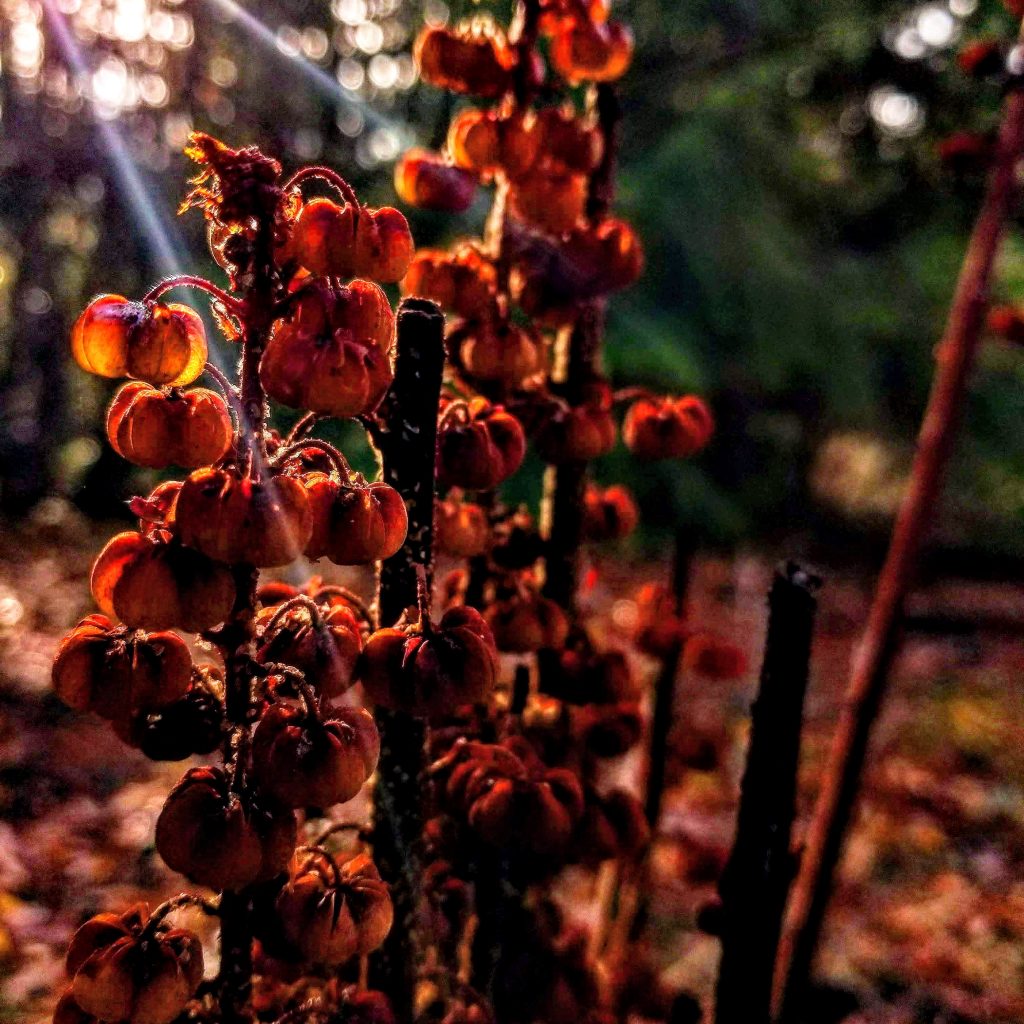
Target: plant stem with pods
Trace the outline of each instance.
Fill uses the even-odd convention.
[[[587,474],[586,462],[572,462],[547,469],[542,507],[542,530],[546,543],[544,593],[565,608],[572,609],[578,589],[580,552],[583,538],[583,503]],[[574,406],[582,400],[584,388],[598,373],[604,326],[604,300],[594,299],[583,305],[575,324],[561,331],[556,342],[552,379],[561,397]],[[589,184],[586,211],[589,218],[600,218],[609,211],[614,195],[614,181],[621,117],[621,110],[616,89],[611,84],[601,84],[592,91],[590,101],[596,110],[604,147],[601,161],[592,173]]]
[[[257,479],[265,459],[264,441],[268,403],[259,378],[259,364],[271,327],[275,284],[272,257],[272,243],[269,226],[261,222],[255,240],[252,282],[244,301],[240,390],[242,446],[250,474]],[[231,733],[225,750],[226,760],[233,759],[232,787],[242,795],[246,789],[245,764],[253,718],[252,689],[258,572],[254,565],[242,564],[233,568],[237,599],[231,616],[216,640],[225,660],[226,713]],[[252,892],[245,888],[239,892],[223,892],[221,899],[221,962],[217,981],[222,1019],[227,1024],[250,1020],[248,1006],[252,983]]]
[[[793,873],[790,840],[795,812],[803,704],[807,688],[818,579],[792,563],[777,569],[768,599],[770,612],[758,693],[751,712],[751,728],[733,849],[718,885],[722,901],[721,954],[716,997],[716,1024],[768,1024],[773,970],[786,899]]]
[[[775,1010],[783,1019],[791,1020],[799,1009],[812,967],[837,865],[856,800],[872,726],[878,714],[898,642],[903,606],[922,544],[934,519],[944,472],[951,453],[974,359],[982,335],[993,267],[1003,231],[1017,195],[1017,169],[1024,147],[1024,93],[1017,87],[1006,98],[986,194],[967,247],[942,341],[936,351],[937,366],[920,431],[909,486],[900,507],[838,722],[807,837],[802,863],[791,897],[776,967]]]
[[[431,579],[438,409],[444,361],[444,319],[436,303],[420,299],[404,299],[398,311],[395,380],[382,403],[372,435],[382,457],[383,479],[400,493],[408,509],[408,533],[404,546],[381,566],[378,619],[383,627],[393,625],[410,606],[417,605],[419,573],[429,588]],[[390,886],[395,923],[382,948],[371,960],[371,982],[389,996],[398,1021],[407,1024],[412,1020],[416,979],[421,957],[418,923],[420,871],[418,849],[422,836],[426,729],[422,721],[400,711],[378,709],[375,714],[381,742],[374,799],[373,850],[380,873]]]

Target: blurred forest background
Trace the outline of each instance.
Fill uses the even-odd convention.
[[[921,4],[849,0],[627,0],[621,13],[637,32],[638,54],[625,83],[626,128],[622,153],[621,208],[639,224],[649,260],[642,282],[612,303],[608,363],[614,378],[709,395],[720,423],[717,441],[698,465],[666,464],[632,480],[626,457],[608,456],[598,474],[633,485],[649,518],[645,544],[659,543],[670,525],[699,529],[706,543],[786,539],[815,557],[858,558],[882,540],[905,473],[938,337],[982,182],[953,172],[938,159],[938,141],[957,130],[991,128],[1000,96],[959,71],[954,57],[961,42],[1009,24],[1000,0],[943,0]],[[211,131],[232,145],[260,144],[290,165],[317,160],[341,168],[372,203],[395,202],[389,173],[397,153],[415,141],[437,144],[447,113],[442,95],[418,84],[408,51],[419,24],[470,14],[465,0],[315,0],[262,0],[239,7],[230,0],[2,0],[0,144],[0,504],[7,516],[60,516],[66,498],[90,516],[123,516],[132,471],[101,442],[105,388],[71,369],[66,336],[75,314],[100,289],[138,296],[154,278],[176,271],[209,272],[198,221],[174,216],[188,168],[180,150],[191,127]],[[1024,554],[1024,395],[1018,354],[993,343],[984,353],[941,531],[944,553],[978,569]],[[420,245],[476,227],[483,206],[463,219],[417,214],[411,220]],[[1024,297],[1022,241],[1012,237],[1004,251],[999,298]]]

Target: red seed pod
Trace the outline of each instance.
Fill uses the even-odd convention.
[[[675,600],[666,587],[647,583],[637,596],[638,620],[635,642],[643,652],[659,658],[667,658],[686,637],[685,621],[675,613]]]
[[[350,204],[339,205],[329,199],[317,198],[304,203],[298,215],[291,241],[291,249],[299,263],[314,275],[344,278],[360,277],[385,283],[398,281],[405,273],[414,251],[414,244],[405,216],[399,211],[390,207],[375,210],[363,207],[356,212]]]
[[[172,632],[142,633],[116,626],[105,615],[90,615],[62,639],[53,665],[52,676],[55,691],[64,703],[80,711],[91,711],[126,728],[133,715],[163,707],[181,698],[189,688],[193,663],[187,645]]]
[[[340,965],[357,955],[365,955],[380,947],[390,930],[393,918],[393,910],[387,887],[367,854],[356,854],[340,863],[319,850],[306,848],[295,854],[289,869],[289,878],[275,899],[272,928],[267,929],[270,948],[284,958],[312,964]]]
[[[207,343],[201,318],[191,309],[181,304],[154,302],[132,302],[118,295],[103,295],[93,300],[75,323],[72,334],[72,354],[78,364],[87,371],[107,378],[134,377],[157,385],[186,386],[202,373],[207,357]]]
[[[468,320],[486,320],[496,316],[497,273],[493,265],[474,245],[459,245],[451,252],[432,249],[423,249],[417,252],[402,283],[402,294],[435,300],[446,310]]]
[[[335,698],[346,692],[354,682],[353,674],[362,643],[359,621],[352,609],[343,603],[322,609],[315,621],[306,607],[300,605],[279,616],[279,609],[273,605],[259,611],[256,622],[259,638],[257,657],[261,663],[283,663],[299,669],[318,693],[328,698]]]
[[[474,490],[488,490],[494,488],[518,469],[525,456],[526,445],[524,432],[518,420],[501,406],[493,406],[483,398],[474,398],[468,403],[462,402],[449,404],[442,413],[439,429],[438,452],[438,475],[443,486],[454,486]]]
[[[683,665],[686,670],[714,681],[725,681],[737,679],[744,675],[747,669],[747,659],[742,649],[737,645],[706,631],[699,631],[688,637],[683,648]]]
[[[642,273],[644,261],[642,246],[636,232],[627,222],[614,218],[606,218],[596,224],[579,227],[570,234],[563,246],[563,257],[572,264],[575,272],[584,281],[581,291],[589,295],[601,294],[627,287],[635,282]]]
[[[499,110],[482,110],[470,108],[461,112],[452,120],[448,135],[448,149],[456,166],[473,173],[483,180],[489,180],[500,171],[511,179],[520,178],[532,168],[538,156],[540,141],[536,116],[530,112],[505,113]]]
[[[498,97],[511,86],[511,73],[516,63],[514,51],[501,31],[494,25],[476,21],[457,25],[453,28],[443,27],[425,27],[414,42],[413,55],[423,80],[445,90],[488,98]]]
[[[641,398],[629,408],[623,426],[623,440],[636,457],[645,460],[653,460],[690,457],[706,446],[714,430],[713,417],[706,403],[695,395],[677,398]]]
[[[445,782],[445,800],[464,816],[469,826],[486,842],[502,849],[543,856],[559,856],[567,848],[574,828],[583,813],[583,794],[578,779],[571,771],[546,767],[524,741],[508,741],[499,745],[470,742],[458,744],[430,770]]]
[[[252,758],[254,774],[261,791],[290,807],[315,807],[323,809],[353,799],[375,769],[380,749],[380,741],[372,716],[363,708],[339,708],[325,722],[303,709],[276,703],[265,712],[253,734]]]
[[[174,506],[173,519],[177,533],[183,543],[220,562],[264,566],[284,565],[301,555],[311,535],[312,516],[302,482],[285,475],[272,476],[259,482],[242,475],[236,469],[207,467],[194,472],[184,481]]]
[[[553,68],[569,82],[574,84],[582,81],[609,82],[621,78],[628,69],[632,60],[634,44],[632,33],[624,23],[613,21],[598,23],[576,19],[561,24],[551,39],[550,60]]]
[[[557,670],[543,673],[541,680],[541,691],[569,704],[606,704],[638,699],[639,694],[625,655],[619,650],[600,652],[593,650],[589,643],[571,643],[558,653]]]
[[[643,723],[638,704],[630,700],[608,705],[590,705],[578,709],[574,727],[583,745],[597,757],[610,758],[621,756],[634,747],[642,735]]]
[[[537,131],[541,151],[545,160],[549,161],[560,170],[587,175],[597,167],[603,154],[604,146],[603,136],[595,124],[577,116],[573,107],[547,107],[537,114]]]
[[[180,761],[194,755],[208,755],[218,748],[223,740],[226,721],[223,693],[223,683],[218,669],[210,665],[202,665],[194,668],[191,686],[181,698],[152,712],[139,716],[132,722],[130,731],[131,741],[149,759],[159,761]]]
[[[557,603],[540,595],[528,594],[517,594],[511,598],[493,603],[486,609],[485,616],[494,636],[497,648],[502,651],[521,653],[543,649],[558,649],[566,642],[569,629],[568,619]]]
[[[52,1024],[98,1024],[98,1018],[83,1011],[74,1000],[72,990],[68,989],[63,994],[54,1009]]]
[[[611,396],[606,386],[600,384],[583,403],[575,406],[558,408],[541,425],[535,439],[536,450],[548,463],[557,464],[590,461],[608,453],[615,446],[616,432],[611,409]]]
[[[287,406],[341,418],[354,417],[374,410],[393,379],[390,356],[394,340],[395,320],[386,296],[376,284],[356,279],[346,286],[337,287],[320,280],[304,287],[286,318],[276,323],[260,365],[260,379],[269,396]]]
[[[458,606],[448,610],[437,625],[427,621],[406,629],[391,628],[378,630],[367,640],[358,672],[368,696],[378,705],[428,719],[450,715],[456,707],[484,699],[493,687],[496,677],[497,657],[490,629],[478,612],[466,606]]]
[[[203,959],[201,941],[192,932],[159,924],[154,928],[147,928],[149,910],[141,904],[120,915],[105,913],[92,918],[80,927],[72,939],[67,956],[67,970],[72,979],[69,1002],[62,1001],[62,1014],[73,1020],[75,1006],[84,1014],[108,1022],[127,1022],[131,1024],[168,1024],[182,1013],[203,979]]]
[[[501,384],[511,389],[540,371],[544,361],[543,341],[529,329],[504,321],[492,321],[459,329],[450,333],[449,340],[452,345],[458,345],[459,360],[468,375],[481,381]]]
[[[182,392],[164,392],[144,382],[132,382],[123,386],[115,397],[109,411],[106,425],[108,438],[115,451],[134,464],[154,468],[177,465],[191,468],[218,462],[230,448],[233,434],[231,418],[224,400],[214,392],[200,388]]]
[[[453,213],[464,212],[471,206],[475,197],[477,184],[475,176],[449,163],[444,157],[421,148],[414,147],[406,152],[396,164],[394,180],[396,192],[403,201],[415,207]]]
[[[605,860],[617,857],[633,857],[640,853],[650,840],[650,831],[642,805],[633,794],[621,789],[614,789],[603,795],[590,788],[586,793],[586,802],[582,820],[574,838],[574,847],[577,857],[585,863],[595,865]]]
[[[484,554],[489,549],[491,538],[491,529],[487,513],[481,506],[470,502],[447,499],[437,503],[434,525],[435,543],[439,551],[456,558],[470,558]]]
[[[157,820],[155,840],[157,849],[167,866],[199,884],[215,889],[239,890],[257,881],[269,880],[284,869],[295,848],[297,832],[295,816],[292,811],[278,807],[259,808],[246,805],[232,788],[226,771],[218,767],[197,767],[188,770],[171,791]]]
[[[624,538],[634,531],[639,521],[639,512],[635,502],[628,489],[620,485],[613,485],[603,490],[595,485],[588,485],[584,497],[584,513],[583,528],[585,539],[597,542]]]
[[[389,485],[382,482],[366,483],[360,478],[344,483],[323,474],[314,474],[304,479],[312,517],[312,532],[305,550],[307,557],[315,559],[324,556],[337,565],[363,565],[391,557],[403,546],[407,535],[408,517],[406,506],[399,493]]]
[[[90,583],[93,596],[101,611],[110,618],[118,618],[130,629],[163,630],[175,628],[194,633],[202,632],[221,623],[230,615],[235,600],[235,587],[229,568],[181,545],[133,532],[124,532],[111,539],[94,562]]]
[[[587,196],[587,176],[578,174],[553,171],[545,174],[537,174],[512,182],[508,193],[510,208],[516,216],[542,230],[559,236],[573,229],[583,215]]]
[[[989,309],[987,320],[987,327],[990,332],[1005,341],[1017,345],[1024,344],[1024,311],[1015,306],[1003,305]]]

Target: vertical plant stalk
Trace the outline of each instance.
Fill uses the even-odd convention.
[[[792,872],[790,841],[795,813],[803,705],[807,687],[818,580],[792,563],[776,571],[769,597],[769,619],[758,694],[751,712],[751,734],[743,778],[734,845],[718,887],[722,900],[722,951],[716,993],[716,1024],[768,1024],[774,964]]]
[[[610,931],[606,946],[608,959],[612,962],[625,962],[630,945],[640,939],[647,927],[652,893],[649,879],[651,853],[657,838],[664,797],[668,748],[676,701],[676,688],[682,656],[683,638],[679,637],[666,654],[654,685],[654,699],[646,752],[646,776],[644,782],[644,811],[650,830],[651,842],[633,869],[621,873],[615,900],[620,909],[617,919],[609,925]],[[685,603],[696,545],[691,531],[678,530],[675,536],[671,582],[674,615],[681,620],[685,614]]]
[[[655,684],[653,709],[651,722],[644,799],[645,814],[653,837],[658,829],[663,802],[668,744],[675,708],[676,687],[682,652],[682,637],[674,643],[664,660]],[[688,534],[680,529],[675,538],[672,580],[673,612],[680,620],[685,612],[685,602],[694,551]]]
[[[438,409],[444,361],[444,318],[435,302],[406,298],[398,308],[396,377],[378,412],[379,428],[374,437],[381,453],[384,480],[400,493],[408,509],[408,533],[404,546],[381,566],[379,597],[379,622],[390,627],[417,599],[417,573],[420,566],[431,581]],[[422,955],[418,932],[419,845],[423,826],[423,779],[426,731],[423,721],[400,712],[378,709],[375,714],[382,744],[374,793],[373,851],[378,870],[390,886],[395,922],[383,946],[371,961],[371,984],[390,996],[398,1021],[407,1024],[412,1020],[416,978]]]
[[[573,607],[578,589],[583,528],[583,502],[587,477],[587,463],[575,461],[548,468],[545,478],[541,520],[542,533],[546,541],[544,594],[568,610]],[[562,397],[572,406],[581,403],[586,386],[598,372],[604,329],[604,301],[596,299],[584,304],[575,323],[561,331],[556,341],[551,378]],[[621,109],[615,86],[601,83],[590,96],[604,142],[603,158],[590,177],[586,209],[587,217],[598,219],[607,214],[614,197],[614,183],[621,119]]]
[[[806,841],[800,871],[791,896],[776,969],[775,1010],[785,1019],[793,1014],[809,979],[837,864],[857,796],[871,729],[881,705],[891,662],[898,645],[898,633],[904,600],[924,537],[935,516],[944,471],[952,449],[974,359],[983,330],[993,266],[1005,224],[1017,195],[1016,170],[1024,145],[1024,93],[1016,88],[1006,99],[986,194],[965,254],[942,341],[936,351],[937,366],[920,431],[909,486],[901,504],[840,715]]]
[[[258,571],[253,565],[237,565],[233,571],[237,597],[232,615],[218,640],[225,660],[225,709],[230,730],[225,759],[233,759],[231,776],[233,789],[244,796],[247,782],[245,771],[253,716],[252,687]],[[242,446],[250,471],[258,476],[265,458],[264,443],[267,411],[266,397],[259,378],[259,366],[272,321],[275,282],[273,276],[272,241],[269,225],[261,222],[254,246],[253,274],[244,309],[240,385]],[[221,1018],[224,1024],[241,1024],[252,1019],[249,1005],[252,985],[253,963],[252,890],[244,889],[239,892],[222,892],[220,907],[220,965],[217,982]]]

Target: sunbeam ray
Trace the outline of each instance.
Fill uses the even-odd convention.
[[[347,90],[330,74],[301,55],[286,53],[280,47],[275,33],[265,24],[233,0],[208,0],[243,28],[255,39],[280,58],[301,71],[312,85],[334,103],[349,109],[355,109],[370,123],[376,127],[387,128],[400,134],[404,137],[410,136],[409,127],[403,122],[396,122],[373,109],[370,105]]]

